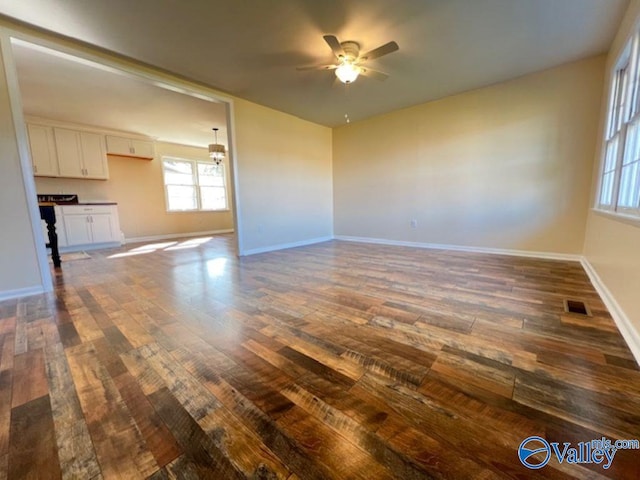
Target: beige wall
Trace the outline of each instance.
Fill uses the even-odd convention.
[[[398,111],[336,129],[333,140],[334,174],[335,234],[437,244],[577,254],[582,252],[603,77],[604,60],[602,56],[577,62],[496,85]],[[411,219],[417,219],[417,228],[411,228]]]
[[[584,247],[585,256],[609,291],[630,322],[637,338],[640,338],[640,302],[638,294],[640,290],[640,222],[629,224],[617,219],[592,211],[588,215],[588,226]],[[607,59],[606,80],[603,92],[608,92],[611,71],[621,51],[640,21],[640,0],[632,0]],[[603,128],[606,115],[606,101],[602,101],[600,124],[597,136],[599,141],[596,151],[593,173],[592,206],[595,202],[601,160]],[[640,345],[635,346],[640,350]]]
[[[235,100],[235,112],[240,198],[239,213],[242,220],[243,248],[248,252],[284,245],[301,243],[331,236],[332,232],[333,207],[332,202],[331,129],[242,100]]]
[[[21,293],[30,293],[43,288],[43,281],[37,258],[35,240],[27,199],[27,195],[21,166],[17,136],[11,111],[6,72],[4,66],[2,51],[0,51],[0,226],[0,298]]]
[[[233,229],[233,219],[231,210],[223,212],[166,213],[161,159],[163,155],[192,159],[208,159],[207,149],[160,142],[156,142],[156,156],[152,161],[133,158],[110,156],[108,160],[110,178],[106,181],[36,177],[37,193],[77,193],[81,201],[98,200],[111,200],[117,202],[121,227],[126,239],[140,237]],[[231,183],[228,179],[231,200]]]

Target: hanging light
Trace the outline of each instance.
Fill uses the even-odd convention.
[[[347,84],[354,82],[358,77],[360,73],[360,68],[352,63],[351,61],[345,60],[336,68],[335,73],[339,80],[344,83]]]
[[[225,150],[225,146],[221,144],[218,144],[217,136],[218,128],[213,128],[215,135],[215,143],[209,145],[209,156],[218,166],[224,160],[226,152]]]

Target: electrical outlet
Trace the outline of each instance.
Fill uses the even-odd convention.
[[[412,228],[417,228],[418,224],[418,223],[417,219],[412,219],[410,222],[411,229]]]

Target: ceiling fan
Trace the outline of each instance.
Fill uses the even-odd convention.
[[[389,76],[385,73],[377,71],[361,65],[368,61],[399,50],[398,44],[394,41],[389,42],[366,53],[360,55],[360,46],[357,42],[351,41],[340,42],[335,35],[324,35],[323,38],[332,50],[337,60],[337,64],[298,67],[297,70],[334,70],[338,79],[345,84],[349,84],[355,81],[360,74],[379,80],[385,80]]]

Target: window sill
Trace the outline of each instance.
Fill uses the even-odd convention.
[[[227,213],[231,211],[228,207],[227,209],[209,210],[182,210],[170,211],[166,211],[167,214],[197,214],[220,213]]]
[[[622,222],[633,226],[640,227],[640,217],[613,212],[605,210],[601,210],[597,208],[592,208],[591,210],[598,215]]]

